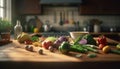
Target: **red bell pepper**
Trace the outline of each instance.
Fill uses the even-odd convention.
[[[107,46],[107,41],[105,36],[100,36],[97,41],[98,41],[98,44],[101,44],[105,46],[106,44]]]

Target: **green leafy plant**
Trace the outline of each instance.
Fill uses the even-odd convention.
[[[0,32],[10,32],[12,28],[12,23],[8,20],[0,18]]]

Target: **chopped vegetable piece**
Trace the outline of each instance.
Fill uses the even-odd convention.
[[[97,53],[99,53],[99,51],[98,50],[88,46],[83,45],[82,47],[90,51]]]
[[[33,48],[34,47],[30,46],[28,47],[28,51],[29,51],[33,52]]]
[[[120,56],[120,50],[111,50],[112,53],[119,54]]]
[[[89,51],[81,46],[83,45],[73,45],[70,47],[70,51],[78,52],[83,53],[85,53]]]
[[[94,58],[98,56],[95,54],[88,54],[87,56],[90,58]]]
[[[43,55],[43,50],[41,49],[39,49],[38,53],[42,55]]]
[[[116,45],[116,48],[120,50],[120,43]]]
[[[29,46],[27,45],[26,44],[25,49],[28,50]]]
[[[35,36],[34,36],[30,39],[34,42],[39,41],[39,37]]]
[[[77,58],[82,57],[82,54],[77,54],[76,56]]]

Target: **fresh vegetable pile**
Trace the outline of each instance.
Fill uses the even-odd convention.
[[[23,43],[26,45],[25,49],[29,51],[33,52],[34,48],[34,46],[36,47],[40,47],[39,54],[43,54],[43,52],[42,48],[43,48],[50,51],[51,52],[55,52],[56,50],[63,54],[68,54],[70,52],[77,52],[83,54],[88,54],[88,57],[96,57],[96,53],[100,53],[101,50],[104,53],[108,53],[112,52],[113,53],[120,54],[120,44],[116,45],[116,48],[114,49],[111,48],[111,46],[107,45],[107,41],[105,36],[101,36],[96,40],[94,39],[92,35],[88,34],[80,36],[76,39],[74,41],[69,39],[71,38],[66,36],[54,37],[53,36],[49,37],[37,36],[33,35],[35,36],[30,36],[27,34],[24,33],[22,34],[18,37],[18,42]],[[89,52],[93,52],[93,54],[89,54]],[[80,56],[82,55],[77,55],[77,57]],[[27,37],[27,38],[24,37],[28,36]]]
[[[91,51],[96,53],[100,52],[95,48],[98,48],[94,45],[96,45],[96,42],[90,34],[86,34],[88,35],[80,36],[78,37],[72,45],[71,43],[70,50],[73,51],[83,53],[88,53],[86,52]]]

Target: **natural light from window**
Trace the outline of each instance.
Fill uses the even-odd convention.
[[[2,17],[3,19],[4,15],[4,5],[3,1],[5,0],[0,0],[0,19]]]

